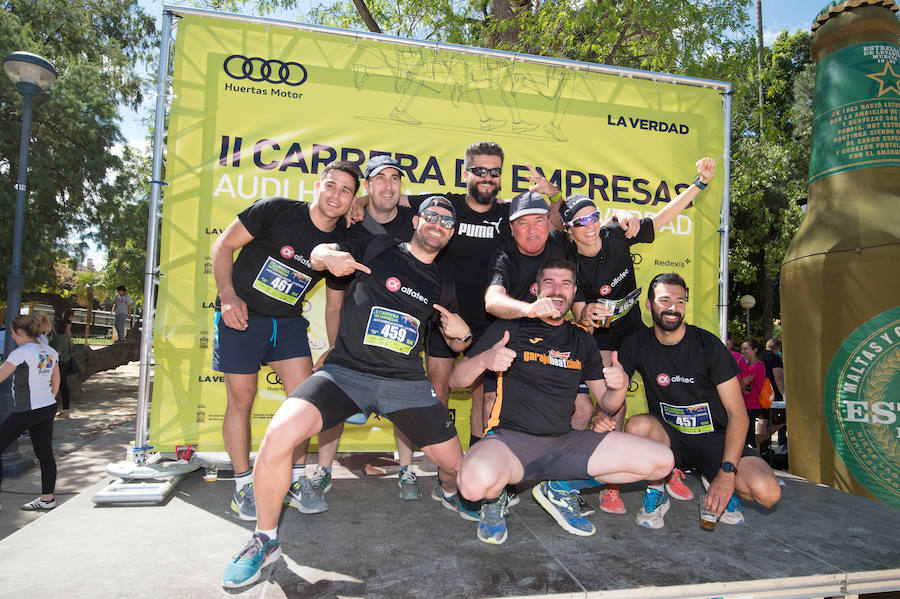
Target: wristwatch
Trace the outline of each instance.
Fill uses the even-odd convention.
[[[458,338],[459,341],[464,343],[469,341],[473,336],[471,329],[464,337],[460,338]]]
[[[695,178],[692,182],[693,185],[697,186],[700,190],[704,190],[708,187],[708,183],[704,183],[701,179],[699,175],[695,177]]]
[[[721,469],[723,472],[730,473],[737,475],[737,468],[732,462],[728,461],[724,461],[721,465]]]

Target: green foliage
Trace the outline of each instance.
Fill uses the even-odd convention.
[[[158,43],[154,20],[143,13],[136,0],[86,0],[75,4],[56,0],[6,1],[0,14],[0,56],[19,49],[42,55],[55,65],[60,75],[49,92],[35,99],[33,117],[23,247],[23,271],[26,281],[26,291],[51,287],[55,282],[54,263],[69,255],[83,253],[84,247],[70,241],[73,234],[85,233],[99,219],[96,205],[125,190],[107,183],[124,164],[113,148],[122,143],[118,113],[121,103],[137,107],[142,98],[140,78],[135,73],[135,65],[150,59]],[[18,165],[22,98],[6,76],[0,78],[0,213],[9,215],[0,229],[0,274],[9,272],[12,249],[12,226]],[[5,297],[5,276],[0,279],[0,294]]]

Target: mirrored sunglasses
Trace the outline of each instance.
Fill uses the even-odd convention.
[[[569,222],[569,226],[578,227],[582,227],[596,222],[600,220],[600,215],[599,211],[596,211],[591,214],[586,216],[576,218]]]
[[[465,169],[469,172],[479,177],[483,178],[489,175],[494,178],[500,178],[502,171],[501,167],[489,168],[482,167],[478,166],[472,166]]]
[[[439,221],[442,227],[449,230],[454,228],[455,222],[453,217],[439,214],[430,210],[426,210],[421,215],[428,224],[433,224]]]

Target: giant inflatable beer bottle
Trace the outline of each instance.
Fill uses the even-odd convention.
[[[815,481],[900,507],[900,58],[898,8],[893,0],[850,0],[832,2],[819,14],[813,27],[812,55],[817,64],[807,215],[786,256],[781,273],[790,471]]]

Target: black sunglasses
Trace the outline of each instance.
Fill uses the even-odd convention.
[[[499,178],[502,172],[502,168],[500,167],[489,168],[477,166],[472,166],[465,169],[469,172],[479,177],[483,178],[489,175],[494,178]]]

